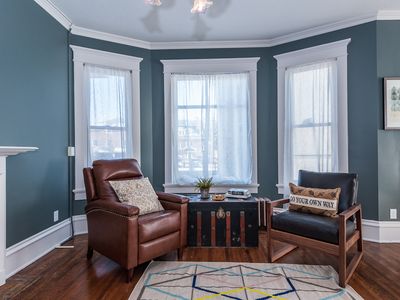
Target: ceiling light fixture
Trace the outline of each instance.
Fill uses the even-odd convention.
[[[207,9],[213,5],[213,2],[208,0],[194,0],[194,2],[193,6],[191,10],[191,13],[205,13]]]
[[[209,7],[210,7],[213,5],[213,1],[207,0],[194,0],[194,2],[193,6],[191,10],[191,13],[205,13]],[[152,5],[155,6],[159,6],[162,4],[161,0],[144,0],[146,4]]]
[[[162,4],[161,0],[145,0],[145,3],[151,5],[156,6],[160,6]]]

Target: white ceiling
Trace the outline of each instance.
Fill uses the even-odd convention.
[[[51,0],[54,5],[66,16],[70,19],[73,25],[85,28],[150,42],[222,41],[258,40],[271,39],[309,29],[342,21],[372,16],[377,14],[378,10],[400,10],[400,0],[214,0],[214,4],[205,15],[192,15],[190,11],[193,0],[162,0],[163,5],[159,7],[154,7],[144,4],[144,0]]]

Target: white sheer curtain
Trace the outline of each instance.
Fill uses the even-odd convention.
[[[200,177],[213,177],[215,184],[250,184],[252,175],[252,153],[250,109],[250,82],[249,73],[239,73],[235,74],[172,74],[171,79],[172,113],[171,111],[172,129],[172,183],[182,185],[193,184]]]
[[[132,157],[133,152],[132,131],[132,87],[131,72],[127,70],[121,70],[85,64],[84,69],[84,97],[86,106],[87,128],[87,143],[88,159],[87,164],[91,165],[94,160],[99,159],[112,159]]]
[[[337,63],[335,59],[308,65],[288,68],[285,73],[285,117],[284,140],[284,184],[286,195],[288,192],[288,183],[298,181],[298,170],[302,169],[325,172],[330,171],[338,171],[338,119],[337,112],[338,108],[337,89]]]

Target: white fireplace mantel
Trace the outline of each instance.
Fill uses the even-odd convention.
[[[18,154],[38,150],[38,147],[20,147],[4,146],[0,146],[0,285],[4,284],[6,279],[5,268],[6,241],[6,157],[16,155]]]

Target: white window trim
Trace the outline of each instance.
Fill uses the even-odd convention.
[[[171,60],[160,60],[164,67],[164,95],[165,99],[164,104],[165,126],[165,181],[164,188],[166,192],[173,193],[194,193],[194,186],[172,184],[171,175],[171,139],[171,128],[171,73],[212,73],[235,72],[250,72],[250,103],[251,107],[252,145],[252,154],[253,158],[252,165],[253,170],[252,179],[252,183],[248,185],[219,185],[212,188],[210,192],[218,193],[222,193],[233,187],[248,189],[252,193],[258,193],[257,158],[257,64],[260,58],[258,57],[251,57],[247,58],[234,58],[212,59],[193,59]]]
[[[73,51],[74,73],[74,87],[75,129],[75,188],[73,191],[75,195],[75,200],[84,200],[86,197],[83,179],[82,169],[87,166],[87,155],[84,153],[87,148],[87,139],[84,133],[83,127],[86,126],[86,117],[84,113],[83,83],[84,73],[84,64],[91,64],[119,69],[129,70],[132,74],[132,93],[133,101],[132,106],[133,112],[132,116],[133,120],[132,125],[134,151],[133,152],[134,157],[140,162],[140,63],[143,59],[141,58],[113,53],[87,48],[71,45]]]
[[[338,66],[338,114],[339,120],[338,124],[339,154],[339,172],[348,172],[348,129],[347,82],[347,60],[348,52],[347,47],[351,40],[351,38],[339,41],[330,43],[273,56],[277,61],[277,82],[278,104],[278,178],[279,182],[277,186],[279,194],[284,194],[283,175],[284,128],[285,102],[285,72],[287,68],[293,67],[306,64],[334,58],[337,60]]]

